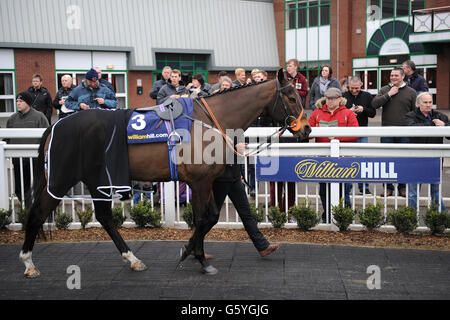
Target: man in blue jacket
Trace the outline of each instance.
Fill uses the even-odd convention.
[[[425,80],[423,76],[420,75],[416,69],[416,67],[415,63],[411,60],[406,60],[408,61],[403,62],[402,67],[405,73],[405,77],[404,81],[406,82],[408,86],[416,90],[416,93],[424,92],[428,92],[429,90]]]
[[[170,83],[170,77],[172,72],[172,68],[169,66],[165,66],[162,71],[162,77],[161,79],[154,82],[149,94],[151,98],[156,100],[159,92],[162,87],[167,84]]]
[[[85,80],[78,86],[72,90],[65,103],[66,107],[73,110],[82,110],[99,108],[112,109],[116,108],[118,104],[114,93],[103,84],[99,83],[97,71],[92,68],[86,73]]]

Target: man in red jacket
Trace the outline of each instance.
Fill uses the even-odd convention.
[[[317,107],[309,118],[309,123],[311,127],[358,127],[359,125],[356,117],[352,111],[346,108],[346,99],[342,97],[341,91],[337,88],[329,88],[325,93],[323,97],[318,100],[315,105]],[[328,212],[328,216],[330,216],[330,206],[326,204],[326,183],[319,183],[320,187],[319,192],[323,209],[322,221],[326,223],[326,212]],[[337,139],[342,142],[355,142],[359,137],[317,137],[315,142],[329,142],[333,139]]]
[[[305,107],[307,92],[308,94],[308,87],[306,79],[301,73],[297,71],[298,67],[299,67],[299,63],[297,59],[291,59],[287,61],[286,67],[287,71],[286,73],[286,77],[290,82],[292,79],[292,82],[296,89],[302,101],[303,107]]]

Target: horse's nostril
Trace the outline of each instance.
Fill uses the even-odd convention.
[[[312,131],[310,126],[305,126],[305,132],[308,136],[311,132]]]

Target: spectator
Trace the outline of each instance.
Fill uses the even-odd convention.
[[[319,99],[323,97],[325,92],[329,88],[338,88],[341,92],[342,89],[339,82],[336,78],[332,77],[333,72],[331,66],[327,65],[323,65],[320,70],[320,75],[315,78],[311,87],[310,94],[310,98],[309,105],[310,103],[310,108],[314,110],[316,107],[316,103]]]
[[[417,96],[416,103],[417,108],[414,110],[406,113],[405,118],[406,125],[411,126],[421,126],[425,127],[444,126],[450,126],[449,120],[446,115],[438,111],[432,109],[433,102],[432,95],[427,92],[422,92]],[[409,142],[420,144],[443,144],[443,137],[411,137]],[[417,209],[417,183],[410,183],[408,186],[408,205]],[[439,184],[431,184],[431,198],[437,206],[439,202]],[[446,208],[442,199],[440,211],[445,211]]]
[[[219,77],[219,81],[213,85],[211,87],[210,92],[211,94],[213,93],[218,91],[216,90],[220,90],[220,86],[221,80],[223,77],[227,77],[227,72],[225,71],[220,71],[218,75]]]
[[[257,82],[255,76],[256,78],[258,73],[259,75],[260,70],[255,68],[251,72],[251,77],[247,79],[247,84],[251,83],[255,83]]]
[[[266,256],[279,248],[280,244],[270,244],[258,228],[257,222],[251,213],[250,207],[247,196],[245,192],[244,186],[241,180],[241,172],[240,167],[241,165],[235,163],[231,165],[226,165],[225,173],[214,181],[213,186],[214,197],[219,213],[225,200],[226,196],[228,196],[236,209],[245,229],[257,250],[262,257]],[[236,145],[236,149],[242,154],[245,150],[245,144],[240,143]]]
[[[346,107],[354,112],[358,121],[360,127],[364,126],[367,127],[368,125],[368,118],[374,118],[376,114],[376,110],[372,106],[372,96],[370,93],[361,90],[363,84],[361,80],[358,76],[354,76],[350,78],[348,88],[349,90],[343,93],[343,97],[347,100]],[[350,183],[345,185],[346,191],[345,195],[349,195],[352,188],[352,184]],[[368,137],[361,137],[355,142],[362,143],[368,143]],[[365,193],[370,195],[369,185],[365,183]],[[363,183],[358,183],[360,193],[363,193]],[[346,204],[350,206],[350,202],[349,198],[346,198]]]
[[[98,79],[99,83],[104,85],[114,93],[115,96],[115,91],[111,83],[102,77],[102,72],[100,68],[99,67],[95,67],[94,70],[97,71],[98,77]]]
[[[59,110],[59,119],[63,118],[73,112],[75,111],[65,107],[65,102],[67,99],[72,90],[76,87],[73,83],[73,78],[69,75],[64,75],[61,79],[61,83],[62,85],[57,92],[55,98],[53,102],[53,105],[55,109]]]
[[[424,78],[420,75],[416,69],[416,67],[415,63],[411,60],[406,60],[408,61],[403,62],[402,67],[404,71],[405,75],[405,81],[409,87],[413,88],[416,92],[417,93],[423,92],[427,92],[430,90],[429,89]]]
[[[170,83],[165,84],[158,93],[156,102],[158,105],[161,104],[170,97],[172,98],[187,97],[189,96],[189,91],[184,85],[181,79],[181,72],[177,69],[173,69],[170,78]]]
[[[114,93],[105,86],[99,83],[97,71],[92,68],[86,73],[85,78],[80,85],[73,89],[66,100],[65,105],[68,109],[76,110],[81,110],[101,108],[112,109],[117,108],[117,101]]]
[[[49,122],[43,113],[37,111],[31,107],[33,101],[33,97],[29,91],[25,91],[17,94],[17,112],[10,116],[10,117],[7,121],[7,128],[46,128],[49,126]],[[31,177],[30,170],[30,162],[27,158],[22,160],[23,187],[23,198],[22,195],[22,188],[20,164],[20,158],[13,158],[15,185],[15,193],[21,203],[24,202],[26,208],[30,208],[32,203]],[[13,138],[15,139],[10,139],[6,142],[13,144],[40,144],[40,138]],[[36,172],[36,164],[37,158],[32,158],[33,172]]]
[[[237,68],[236,70],[235,68],[235,72],[236,80],[232,83],[236,86],[240,86],[246,84],[246,74],[245,69],[241,68]]]
[[[172,68],[169,66],[165,66],[162,71],[162,79],[158,80],[154,82],[149,94],[151,98],[156,100],[160,89],[165,85],[169,83],[170,83],[170,77],[172,72]]]
[[[287,61],[286,68],[287,68],[286,77],[290,82],[291,80],[301,98],[303,107],[306,107],[306,98],[308,91],[308,85],[305,77],[299,72],[297,70],[299,66],[299,63],[297,59],[290,59]]]
[[[349,76],[347,76],[343,77],[340,81],[341,89],[342,93],[344,93],[348,91],[349,90],[348,86],[348,82]]]
[[[266,71],[264,70],[259,70],[259,73],[260,81],[266,81],[268,77],[268,75]]]
[[[208,83],[206,83],[203,75],[199,73],[193,76],[192,79],[191,83],[190,83],[185,87],[191,92],[191,97],[204,97],[208,95],[209,95],[209,91],[211,87]]]
[[[390,83],[380,89],[380,92],[372,99],[372,106],[376,109],[383,107],[382,112],[382,126],[404,126],[405,124],[404,118],[405,114],[415,109],[416,94],[415,90],[407,86],[403,80],[405,76],[402,68],[395,68],[391,71],[390,78]],[[408,137],[381,137],[380,142],[383,143],[408,143]],[[405,184],[398,184],[398,191],[401,196],[405,197],[406,195]],[[386,196],[392,196],[395,187],[391,184],[387,184]]]
[[[232,87],[232,81],[229,77],[225,76],[223,77],[222,77],[219,83],[220,86],[219,89],[218,89],[213,92],[213,94],[218,92],[221,91],[229,89]]]
[[[342,97],[341,89],[336,88],[330,88],[325,91],[323,98],[317,100],[316,105],[317,109],[315,109],[309,119],[309,123],[311,127],[359,127],[358,122],[354,113],[350,110],[346,108],[346,99]],[[326,212],[331,213],[330,205],[326,206],[327,191],[326,193],[327,183],[319,183],[320,188],[319,192],[323,208],[322,221],[326,223]],[[357,137],[336,137],[338,138],[330,137],[315,137],[317,143],[325,142],[329,142],[333,139],[337,139],[343,142],[352,142],[357,140]]]
[[[43,113],[46,117],[50,125],[51,123],[51,119],[53,110],[52,99],[50,94],[46,88],[42,86],[43,80],[42,76],[39,74],[34,74],[32,77],[32,86],[28,90],[33,98],[32,102],[31,107]]]

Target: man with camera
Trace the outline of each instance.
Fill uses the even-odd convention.
[[[117,107],[117,101],[113,92],[98,81],[98,72],[92,68],[86,73],[85,80],[81,84],[74,89],[72,91],[65,102],[65,107],[76,111],[90,109],[100,108],[109,109],[113,109]]]

